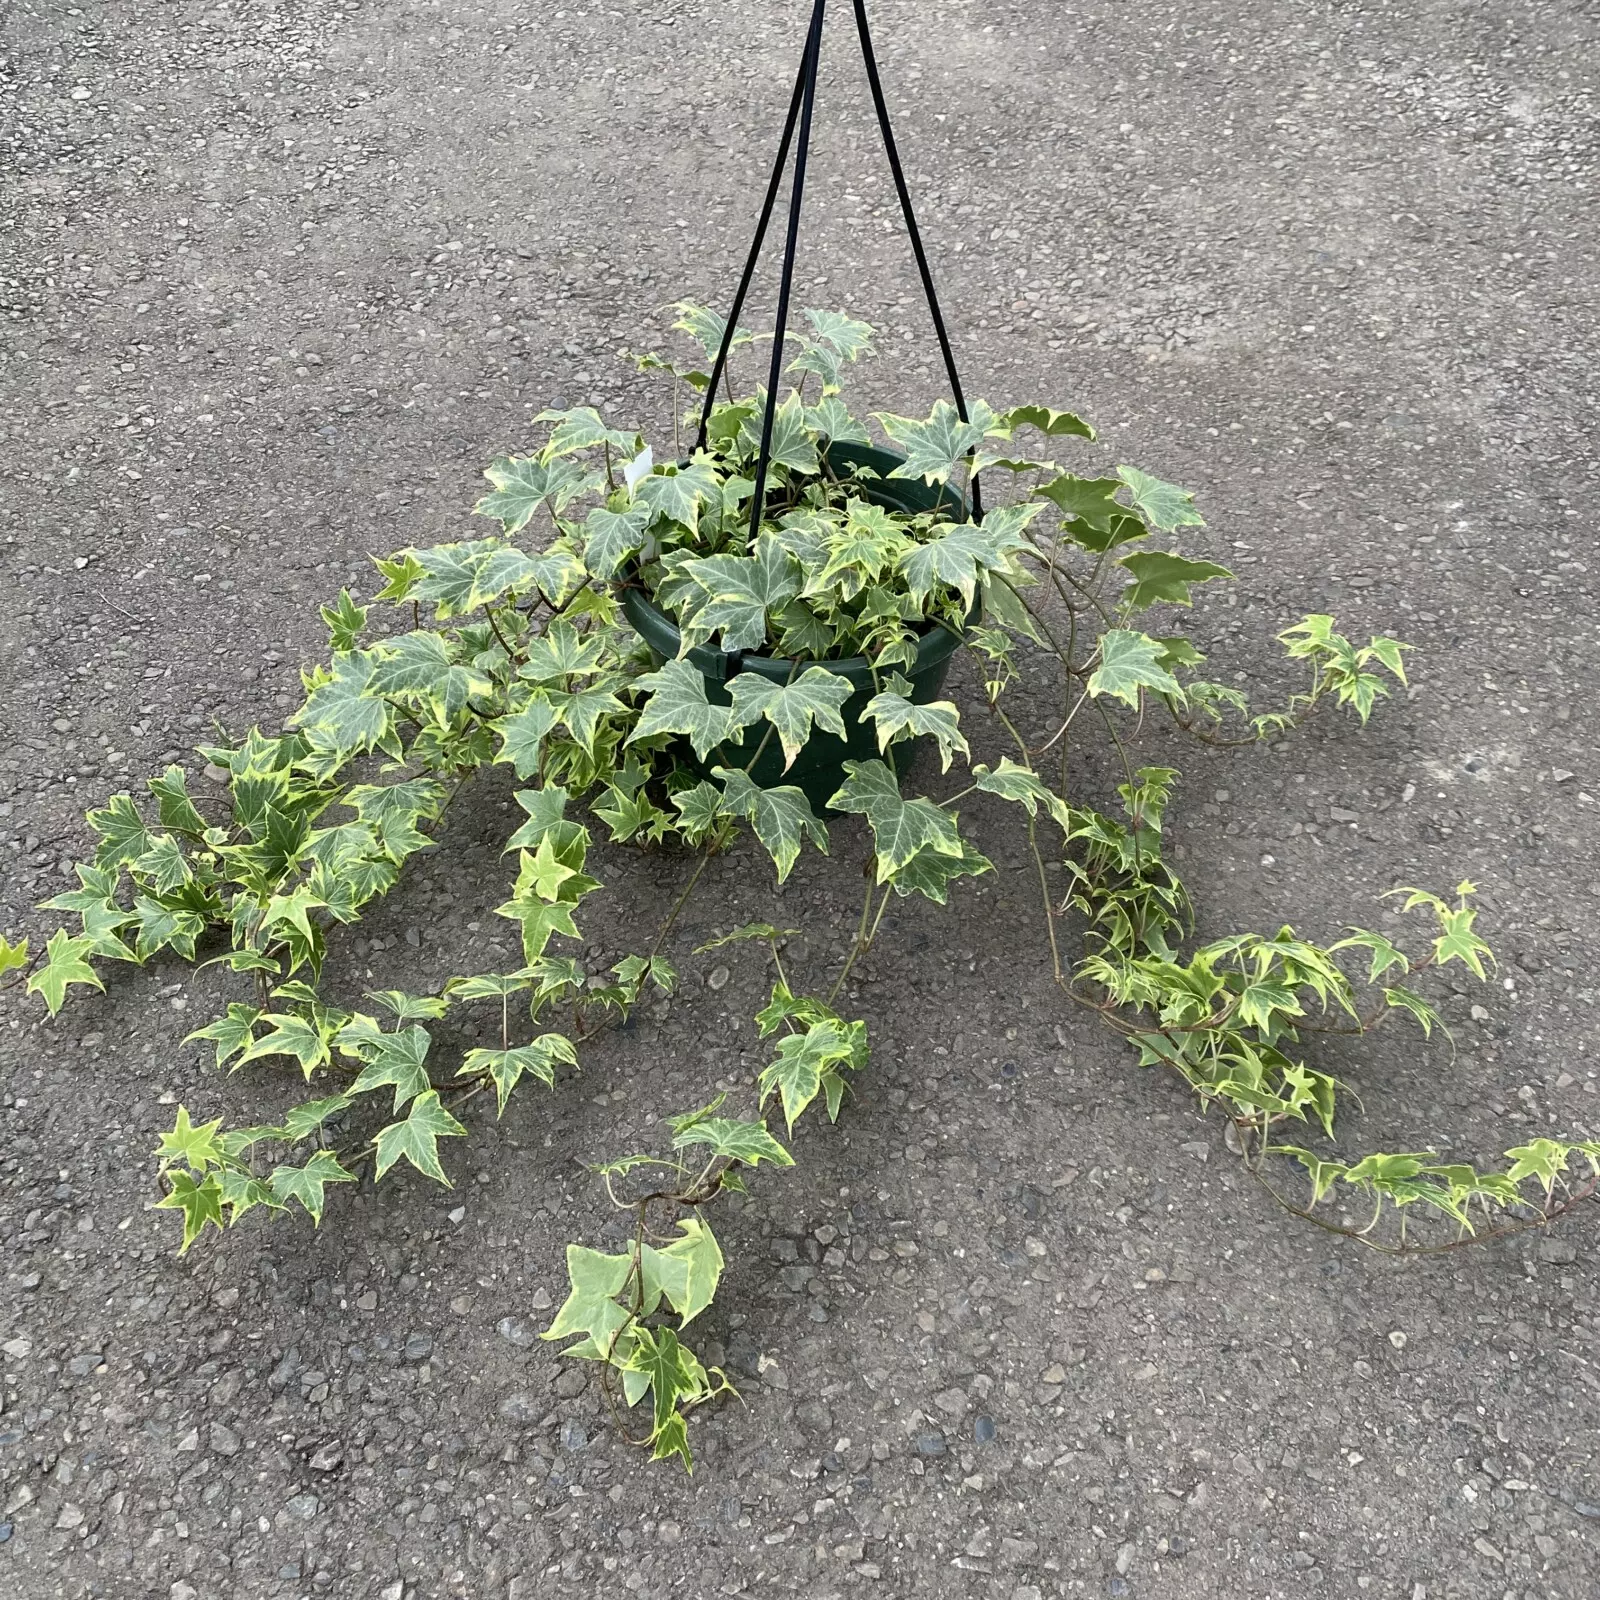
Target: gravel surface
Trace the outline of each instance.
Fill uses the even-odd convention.
[[[1545,1235],[1398,1266],[1277,1214],[1171,1082],[1146,1074],[1051,988],[1024,867],[997,814],[971,813],[1000,868],[949,912],[907,903],[855,985],[876,1054],[840,1127],[799,1138],[800,1165],[721,1218],[733,1263],[706,1332],[744,1394],[699,1421],[696,1476],[646,1464],[617,1437],[593,1385],[535,1339],[562,1287],[561,1245],[614,1226],[581,1161],[653,1139],[652,1121],[754,1071],[760,951],[691,960],[693,943],[755,915],[809,928],[795,963],[820,974],[849,937],[856,850],[807,859],[780,900],[762,859],[718,861],[676,938],[688,994],[600,1043],[554,1095],[527,1088],[452,1161],[454,1191],[404,1179],[332,1199],[326,1225],[246,1226],[177,1260],[171,1217],[152,1213],[151,1151],[175,1104],[256,1121],[292,1081],[216,1074],[181,1036],[221,1007],[223,980],[165,964],[74,1002],[55,1024],[5,1000],[0,1575],[20,1598],[527,1600],[552,1594],[1351,1597],[1379,1600],[1589,1600],[1600,1588],[1600,1344],[1593,1214]],[[1205,549],[1242,579],[1195,627],[1251,683],[1282,684],[1271,633],[1307,609],[1415,642],[1414,685],[1361,735],[1342,722],[1244,756],[1168,750],[1186,774],[1172,832],[1208,928],[1371,922],[1390,883],[1478,881],[1502,967],[1489,990],[1443,990],[1459,1051],[1388,1036],[1330,1059],[1353,1087],[1345,1143],[1490,1155],[1535,1133],[1596,1130],[1596,620],[1596,8],[1585,0],[984,0],[876,0],[881,53],[972,392],[1076,405],[1133,461],[1201,491]],[[224,727],[279,721],[323,638],[315,607],[344,584],[371,589],[367,552],[464,535],[481,465],[556,400],[664,421],[669,406],[613,354],[660,339],[673,298],[727,299],[750,226],[804,22],[798,0],[566,8],[396,0],[14,0],[0,15],[0,565],[11,616],[0,637],[0,926],[32,934],[86,838],[80,812]],[[820,119],[800,302],[849,306],[886,330],[874,402],[931,401],[940,380],[840,3]],[[347,989],[487,969],[510,787],[492,781],[340,958]],[[591,935],[609,959],[673,901],[679,864],[615,851]],[[1109,793],[1110,767],[1086,756],[1084,789]]]

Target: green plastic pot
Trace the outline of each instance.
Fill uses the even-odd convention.
[[[864,709],[876,690],[870,661],[858,656],[820,662],[830,671],[849,680],[856,691],[841,707],[845,738],[818,729],[786,770],[777,738],[770,739],[750,770],[751,780],[763,789],[788,784],[801,788],[815,812],[823,812],[845,780],[844,762],[881,759],[875,726],[863,720]],[[968,503],[952,489],[929,485],[920,479],[892,479],[887,476],[905,457],[873,446],[833,442],[824,452],[830,465],[837,469],[864,464],[881,475],[860,485],[861,497],[886,509],[916,513],[939,510],[952,521],[969,521]],[[739,671],[752,672],[784,684],[810,663],[750,654],[733,656],[712,647],[695,647],[685,657],[705,678],[708,698],[715,704],[730,704],[727,681]],[[922,636],[914,665],[904,674],[911,680],[913,703],[926,704],[940,697],[953,653],[963,640],[954,630],[936,623]],[[619,598],[627,616],[658,662],[679,656],[682,638],[677,624],[637,584],[623,584]],[[685,740],[679,753],[687,766],[707,776],[714,766],[745,768],[761,744],[765,723],[747,730],[741,740],[720,746],[704,762],[695,757]],[[887,755],[901,776],[910,769],[925,739],[893,745]],[[975,605],[968,624],[976,620],[980,609]]]

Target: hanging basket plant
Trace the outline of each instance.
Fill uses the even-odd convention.
[[[1425,927],[1417,943],[1358,928],[1323,946],[1285,929],[1196,943],[1189,895],[1164,853],[1176,771],[1134,763],[1136,733],[1155,718],[1213,746],[1278,739],[1331,705],[1365,720],[1406,670],[1403,644],[1383,636],[1358,646],[1319,614],[1279,635],[1305,686],[1269,712],[1211,676],[1177,618],[1228,571],[1180,545],[1201,522],[1189,493],[1130,465],[1102,475],[1070,464],[1095,433],[1070,410],[966,403],[937,311],[953,396],[919,418],[851,411],[845,381],[872,346],[869,326],[836,310],[787,322],[803,172],[797,173],[776,329],[769,345],[737,324],[750,269],[727,321],[685,304],[676,323],[704,347],[710,372],[644,359],[701,395],[687,451],[586,409],[543,413],[537,446],[490,466],[492,534],[379,558],[380,588],[367,605],[342,592],[324,611],[330,651],[304,674],[305,700],[284,727],[199,751],[227,780],[223,802],[192,794],[180,766],[88,813],[95,850],[48,908],[74,917],[38,950],[0,940],[0,959],[55,1016],[73,986],[102,987],[107,963],[216,960],[235,974],[240,996],[193,1035],[224,1069],[303,1073],[308,1097],[274,1122],[230,1128],[180,1107],[155,1156],[163,1207],[181,1218],[181,1249],[246,1221],[328,1213],[332,1188],[412,1170],[439,1183],[473,1112],[572,1070],[587,1039],[678,984],[667,941],[709,858],[751,832],[783,881],[807,846],[828,854],[842,833],[864,852],[865,893],[854,938],[831,974],[790,970],[783,929],[751,924],[714,943],[764,946],[773,971],[770,999],[752,1021],[771,1057],[745,1092],[665,1117],[665,1148],[597,1161],[594,1172],[634,1223],[623,1249],[568,1248],[569,1294],[544,1335],[595,1367],[641,1446],[691,1462],[687,1416],[729,1386],[683,1337],[716,1296],[725,1260],[710,1214],[716,1197],[791,1165],[801,1119],[837,1119],[869,1058],[869,1021],[841,1010],[849,976],[898,896],[945,903],[963,881],[992,871],[962,808],[980,794],[1008,808],[1037,872],[1040,954],[1068,1003],[1089,1009],[1228,1119],[1247,1167],[1285,1207],[1385,1249],[1437,1248],[1553,1220],[1595,1193],[1600,1144],[1536,1138],[1485,1169],[1416,1151],[1343,1159],[1336,1143],[1337,1080],[1314,1059],[1315,1032],[1363,1034],[1397,1019],[1429,1036],[1441,1023],[1417,976],[1454,962],[1482,980],[1492,959],[1476,928],[1475,891],[1391,890]],[[498,915],[517,927],[521,952],[508,970],[440,974],[429,993],[377,988],[363,1007],[334,1004],[321,982],[334,941],[396,883],[463,783],[494,764],[514,771],[524,820],[505,842],[517,870]],[[571,953],[609,848],[672,846],[700,854],[665,925],[607,973],[588,973]],[[1124,775],[1112,801],[1084,795],[1075,749],[1087,728],[1099,730]],[[449,1060],[434,1044],[439,1019],[479,1007],[499,1039]],[[823,7],[819,0],[766,214],[797,124],[807,145]],[[1006,692],[1023,676],[1057,708],[1037,727],[1012,714]],[[960,652],[982,688],[966,715],[946,694],[946,670]],[[859,1],[856,15],[896,180],[912,221]],[[766,357],[766,382],[737,393],[728,366],[737,350]],[[1334,1199],[1361,1195],[1373,1208],[1365,1227],[1327,1220]],[[973,720],[1008,753],[973,761]],[[1418,1240],[1406,1223],[1421,1215],[1443,1230]],[[1076,961],[1061,951],[1069,925],[1084,939]]]

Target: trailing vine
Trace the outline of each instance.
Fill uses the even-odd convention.
[[[960,802],[980,792],[1013,804],[1037,873],[1047,956],[1061,988],[1229,1119],[1247,1167],[1288,1210],[1382,1248],[1414,1251],[1552,1220],[1595,1193],[1600,1144],[1534,1139],[1489,1171],[1415,1151],[1340,1160],[1333,1151],[1338,1081],[1304,1057],[1314,1033],[1366,1034],[1398,1017],[1430,1035],[1441,1019],[1414,981],[1455,961],[1481,981],[1493,956],[1477,931],[1471,883],[1449,901],[1423,889],[1391,890],[1434,925],[1420,950],[1359,928],[1322,947],[1284,929],[1194,944],[1189,894],[1162,851],[1175,770],[1134,766],[1127,746],[1150,712],[1210,744],[1245,745],[1287,734],[1330,705],[1366,719],[1407,669],[1398,640],[1349,641],[1330,616],[1308,616],[1279,637],[1310,680],[1278,710],[1257,712],[1236,689],[1201,676],[1204,658],[1184,635],[1146,632],[1147,615],[1232,574],[1168,546],[1201,521],[1189,493],[1131,466],[1090,478],[1035,454],[1095,438],[1080,416],[1037,405],[877,416],[878,436],[843,405],[844,371],[871,351],[872,329],[843,313],[811,312],[776,402],[760,390],[713,406],[706,449],[658,461],[641,432],[613,427],[591,408],[545,413],[539,449],[496,461],[477,509],[495,533],[377,558],[381,586],[366,605],[344,591],[322,612],[330,642],[285,730],[199,751],[227,780],[224,802],[192,795],[178,766],[87,814],[96,849],[47,908],[77,917],[36,952],[0,939],[0,965],[56,1015],[75,986],[102,988],[104,964],[174,956],[228,967],[242,993],[193,1035],[229,1071],[288,1061],[317,1092],[273,1123],[229,1128],[180,1107],[156,1154],[162,1206],[181,1216],[181,1250],[253,1213],[326,1215],[330,1189],[411,1167],[438,1183],[474,1100],[504,1108],[527,1079],[552,1088],[592,1034],[678,982],[665,943],[709,856],[750,831],[785,880],[805,846],[831,850],[830,817],[860,816],[870,845],[857,933],[825,996],[791,987],[776,927],[755,923],[715,942],[764,941],[778,977],[754,1023],[772,1057],[743,1094],[665,1118],[669,1149],[605,1159],[593,1170],[633,1225],[623,1250],[568,1247],[570,1293],[544,1335],[590,1362],[634,1442],[692,1465],[687,1416],[731,1387],[682,1337],[713,1302],[726,1262],[710,1215],[716,1198],[795,1161],[784,1141],[806,1114],[836,1118],[869,1057],[867,1024],[835,1009],[856,960],[873,945],[894,896],[946,902],[957,881],[993,870],[962,829]],[[370,1012],[333,1006],[319,988],[330,936],[391,890],[475,772],[507,765],[521,784],[510,895],[494,912],[518,928],[521,959],[508,971],[443,975],[432,993],[372,992]],[[570,955],[601,843],[700,853],[666,924],[648,947],[593,975]],[[975,764],[957,705],[939,697],[944,660],[960,647],[977,663],[988,713],[1015,753]],[[1118,814],[1077,803],[1071,757],[1080,721],[1107,735],[1125,774]],[[1026,648],[1059,668],[1059,711],[1047,728],[1024,732],[1004,703]],[[430,1025],[465,1007],[498,1019],[498,1044],[441,1062]],[[772,403],[772,485],[761,527],[749,528],[750,473]],[[1014,486],[975,524],[962,487],[980,475]],[[943,798],[904,789],[914,746],[936,759]],[[682,305],[678,325],[712,353],[725,329],[711,312]],[[706,374],[648,355],[639,364],[704,393]],[[1360,1196],[1373,1210],[1361,1226],[1328,1219],[1328,1203]],[[1435,1216],[1449,1237],[1412,1238],[1418,1215]],[[1062,957],[1065,925],[1082,928],[1084,954]],[[1053,888],[1048,863],[1064,864],[1069,892]]]

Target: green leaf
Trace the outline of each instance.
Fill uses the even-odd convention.
[[[1088,691],[1094,696],[1109,695],[1122,700],[1137,710],[1143,689],[1181,697],[1182,691],[1177,681],[1161,663],[1164,652],[1160,642],[1143,633],[1114,628],[1102,635],[1100,641],[1100,664],[1088,680]]]
[[[602,507],[591,512],[585,522],[584,565],[595,578],[606,580],[611,578],[625,559],[637,553],[643,545],[652,516],[651,508],[644,504],[636,504],[619,513]]]
[[[343,1167],[334,1152],[320,1149],[302,1166],[278,1165],[268,1179],[273,1195],[282,1205],[291,1200],[297,1201],[311,1218],[314,1225],[320,1225],[325,1203],[324,1187],[330,1183],[354,1183],[358,1178]]]
[[[1096,437],[1095,430],[1079,416],[1040,405],[1023,405],[1012,408],[1000,416],[1000,422],[1008,432],[1024,426],[1035,428],[1047,437],[1073,436],[1092,441]]]
[[[429,1034],[422,1027],[414,1025],[393,1033],[353,1035],[351,1027],[346,1027],[338,1038],[342,1046],[348,1042],[371,1050],[364,1067],[346,1093],[353,1096],[392,1086],[394,1090],[393,1110],[397,1115],[407,1103],[430,1088],[431,1081],[424,1065],[431,1043]]]
[[[654,1249],[652,1262],[664,1292],[684,1327],[711,1305],[724,1265],[723,1253],[702,1214],[679,1219],[677,1226],[682,1236],[663,1249]],[[669,1262],[673,1270],[664,1270]]]
[[[188,1172],[174,1171],[166,1175],[171,1190],[157,1203],[155,1209],[177,1209],[182,1212],[184,1226],[180,1255],[186,1252],[208,1225],[214,1225],[221,1231],[224,1226],[221,1209],[222,1191],[215,1173],[198,1182]]]
[[[162,1134],[156,1154],[163,1168],[182,1160],[194,1173],[201,1174],[222,1163],[224,1157],[216,1136],[222,1122],[220,1118],[199,1127],[193,1125],[187,1108],[179,1105],[173,1129]]]
[[[1228,569],[1209,562],[1189,560],[1177,554],[1155,551],[1139,551],[1120,558],[1119,564],[1131,573],[1135,581],[1124,590],[1121,603],[1132,611],[1142,610],[1158,602],[1191,606],[1190,584],[1235,576]]]
[[[257,1038],[240,1056],[238,1065],[242,1066],[253,1060],[282,1055],[295,1060],[308,1080],[316,1070],[331,1060],[330,1040],[331,1028],[325,1023],[319,1023],[291,1014],[266,1014],[260,1020],[269,1025],[271,1031]]]
[[[797,474],[814,475],[821,469],[815,441],[807,430],[805,410],[798,394],[791,391],[779,407],[774,417],[769,453],[770,464]],[[740,439],[751,452],[758,450],[766,411],[766,400],[763,392],[761,406],[742,426]]]
[[[574,498],[600,485],[600,475],[568,458],[505,457],[494,462],[485,472],[495,491],[479,499],[473,513],[500,519],[507,535],[515,534],[526,526],[540,506],[548,501],[552,514],[558,516]]]
[[[864,709],[863,715],[875,723],[880,750],[885,752],[896,739],[929,736],[937,741],[941,758],[941,771],[948,771],[955,751],[970,756],[970,747],[959,729],[959,710],[952,702],[944,701],[916,705],[901,694],[885,692],[874,696]]]
[[[992,571],[1004,567],[1008,553],[1026,545],[1023,529],[1042,508],[1029,504],[997,507],[987,515],[982,525],[952,524],[945,526],[937,537],[914,547],[901,557],[899,567],[911,596],[920,605],[940,582],[958,590],[969,609],[974,601],[979,570]]]
[[[465,707],[472,696],[492,693],[493,685],[485,675],[473,667],[452,662],[446,640],[436,632],[421,630],[389,638],[373,648],[376,660],[371,679],[372,690],[378,694],[418,695],[424,697],[441,720],[450,721]]]
[[[993,863],[962,840],[962,854],[953,856],[931,846],[921,849],[906,863],[891,874],[889,880],[900,896],[918,893],[941,905],[946,903],[949,883],[959,877],[978,876],[993,870]]]
[[[147,787],[157,801],[159,815],[162,825],[177,832],[195,835],[203,835],[206,824],[188,794],[186,776],[183,769],[176,765],[169,765],[161,776],[147,780]]]
[[[399,604],[409,598],[425,570],[411,552],[402,552],[391,558],[371,558],[386,582],[373,599]]]
[[[671,327],[687,333],[701,345],[707,357],[714,360],[726,335],[727,321],[719,313],[686,301],[673,306],[678,315]],[[755,335],[742,327],[736,327],[730,343],[730,351],[755,342]]]
[[[13,946],[5,936],[0,935],[0,975],[12,970],[26,968],[28,961],[28,950],[29,942],[25,937]]]
[[[557,1064],[577,1065],[576,1050],[571,1041],[561,1034],[546,1033],[525,1046],[501,1050],[474,1049],[468,1053],[457,1076],[464,1077],[487,1073],[495,1087],[497,1095],[497,1114],[502,1116],[508,1099],[524,1074],[531,1074],[548,1086],[554,1086]]]
[[[874,414],[890,438],[905,454],[907,459],[890,473],[891,478],[922,478],[930,484],[946,484],[958,463],[981,446],[988,432],[1004,432],[1001,420],[986,404],[977,401],[970,409],[971,422],[962,423],[957,410],[949,401],[939,400],[927,420],[919,420],[881,413]]]
[[[495,909],[496,914],[520,922],[525,962],[530,965],[539,960],[552,935],[559,934],[574,938],[580,937],[569,905],[512,900]]]
[[[633,1260],[630,1254],[611,1255],[570,1243],[565,1254],[571,1290],[548,1328],[540,1336],[549,1341],[582,1334],[582,1340],[561,1353],[581,1358],[604,1360],[615,1357],[625,1360],[633,1345],[620,1337],[632,1319],[627,1311],[616,1301],[633,1275]]]
[[[723,783],[723,805],[729,814],[750,819],[758,839],[775,862],[779,883],[786,879],[800,853],[802,841],[808,835],[821,853],[828,854],[829,840],[826,824],[814,814],[802,789],[788,785],[768,789],[758,788],[744,772],[719,766],[713,769],[713,775]]]
[[[336,654],[355,650],[366,624],[367,608],[356,604],[347,589],[341,588],[336,605],[322,608],[320,614],[330,632],[330,650]]]
[[[337,755],[357,754],[383,744],[390,736],[394,712],[373,691],[374,659],[365,653],[334,656],[331,675],[315,688],[302,708],[290,720],[305,731],[315,748]]]
[[[1040,806],[1067,832],[1073,828],[1072,810],[1032,769],[1018,764],[1006,756],[992,772],[985,764],[973,766],[971,773],[977,788],[1023,806],[1031,817],[1036,815]]]
[[[757,650],[767,638],[768,614],[798,596],[801,586],[801,567],[770,532],[762,532],[752,556],[721,555],[684,561],[682,570],[705,592],[705,601],[682,626],[685,651],[720,631],[724,650]]]
[[[465,1136],[468,1130],[441,1105],[437,1091],[430,1089],[416,1097],[405,1121],[392,1124],[380,1130],[374,1139],[375,1159],[374,1180],[380,1179],[402,1157],[423,1174],[448,1187],[452,1187],[439,1161],[436,1143],[440,1137]]]
[[[259,1008],[239,1003],[230,1003],[224,1016],[185,1037],[184,1044],[201,1038],[215,1043],[215,1065],[223,1067],[232,1056],[245,1050],[254,1042],[254,1024],[262,1014]]]
[[[1403,1010],[1412,1015],[1422,1028],[1425,1037],[1431,1036],[1432,1027],[1441,1020],[1436,1010],[1421,996],[1398,984],[1390,984],[1383,989],[1385,1003],[1388,1007]]]
[[[1117,468],[1118,476],[1127,487],[1135,504],[1151,527],[1163,532],[1170,532],[1184,526],[1204,526],[1203,518],[1192,508],[1193,494],[1132,467],[1123,465]]]
[[[367,997],[375,1001],[402,1022],[424,1019],[432,1020],[441,1018],[447,1013],[450,1003],[448,999],[440,996],[417,996],[399,990],[369,991]]]
[[[74,984],[85,984],[103,991],[103,982],[84,958],[89,952],[94,941],[84,936],[72,937],[63,929],[58,929],[47,941],[45,963],[28,977],[25,992],[41,994],[52,1018],[61,1010],[68,987]]]
[[[551,699],[560,718],[588,757],[595,759],[596,743],[603,723],[611,716],[625,712],[626,708],[609,688],[592,687],[588,689],[570,692],[551,691]]]
[[[104,809],[90,811],[86,818],[88,825],[101,837],[95,856],[95,866],[108,868],[136,860],[150,848],[151,836],[130,795],[124,793],[112,796]]]
[[[665,733],[686,735],[697,757],[704,760],[717,745],[725,741],[735,728],[732,708],[709,702],[704,674],[682,658],[667,661],[659,670],[639,676],[635,687],[650,692],[628,743]]]
[[[1117,501],[1115,496],[1125,486],[1120,478],[1087,479],[1068,473],[1036,489],[1035,494],[1054,503],[1063,514],[1063,531],[1084,549],[1098,553],[1146,536],[1148,531],[1142,522]]]
[[[893,771],[882,761],[845,762],[846,782],[828,803],[836,810],[865,815],[872,828],[877,852],[877,882],[884,883],[925,848],[954,857],[963,856],[964,849],[954,816],[926,798],[904,800]]]
[[[776,729],[785,755],[785,769],[791,765],[811,736],[813,721],[843,739],[846,733],[840,710],[854,692],[849,680],[814,664],[792,681],[783,685],[754,672],[741,672],[729,682],[736,722],[742,727],[764,718]]]
[[[712,1155],[753,1167],[766,1160],[780,1166],[793,1166],[793,1157],[770,1133],[763,1120],[745,1121],[696,1115],[669,1119],[674,1134],[673,1149],[681,1149],[698,1146],[708,1146]]]
[[[703,457],[686,466],[662,464],[638,481],[633,490],[635,500],[655,515],[679,523],[692,534],[698,530],[699,509],[702,503],[717,503],[720,498],[720,483],[715,470]]]
[[[830,1019],[813,1023],[804,1034],[789,1034],[779,1042],[777,1059],[762,1070],[758,1080],[762,1104],[774,1093],[779,1094],[788,1129],[792,1132],[795,1121],[814,1100],[822,1088],[824,1075],[829,1069],[850,1061],[853,1054],[851,1040],[843,1025]]]
[[[592,407],[580,407],[567,410],[546,410],[533,419],[537,422],[556,422],[556,426],[540,456],[547,460],[604,445],[623,453],[631,453],[638,448],[638,435],[607,426],[597,410]]]

